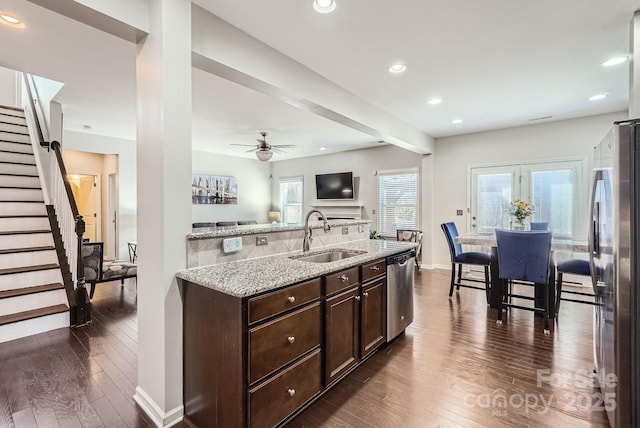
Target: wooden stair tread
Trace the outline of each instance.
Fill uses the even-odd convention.
[[[6,121],[2,120],[2,116],[17,117],[21,117],[19,116],[9,115],[1,113],[0,114],[0,123],[2,123],[8,125],[21,126],[27,128],[27,125],[25,124],[18,124],[10,122],[4,122]]]
[[[24,109],[22,108],[17,107],[13,106],[9,106],[1,104],[0,103],[0,108],[8,109],[9,110],[13,110],[18,112],[22,112],[24,115]]]
[[[2,231],[1,230],[0,235],[15,235],[34,234],[47,233],[51,233],[51,230],[24,230],[22,231]]]
[[[19,296],[32,294],[60,289],[64,289],[63,284],[59,283],[50,283],[36,286],[26,287],[18,289],[4,290],[0,292],[0,299]]]
[[[0,189],[24,189],[39,190],[42,188],[40,187],[32,187],[22,186],[4,186],[0,185]]]
[[[29,134],[27,133],[12,131],[4,130],[0,129],[0,132],[2,132],[15,135],[25,136],[29,136]],[[17,126],[19,126],[18,124]]]
[[[42,204],[45,202],[42,200],[0,200],[0,203],[37,203]]]
[[[19,218],[45,218],[49,217],[47,215],[37,214],[16,214],[12,215],[0,215],[0,219]]]
[[[18,154],[21,155],[34,156],[34,154],[32,153],[18,151],[12,150],[0,150],[0,153]]]
[[[0,142],[16,144],[28,145],[32,145],[31,144],[30,142],[25,142],[17,141],[7,140],[0,138]]]
[[[0,173],[0,176],[9,176],[28,177],[39,177],[38,175],[30,174],[11,173]]]
[[[68,306],[61,304],[58,305],[50,306],[42,308],[31,310],[0,316],[0,325],[4,325],[7,324],[26,320],[65,312],[69,310]]]
[[[20,248],[4,249],[0,250],[0,255],[17,253],[32,252],[42,251],[55,250],[55,247],[51,246],[41,246],[37,247],[28,247]]]
[[[58,264],[42,264],[44,265],[39,265],[19,267],[13,268],[0,269],[0,275],[4,275],[11,274],[31,272],[59,268]]]
[[[34,163],[16,162],[10,161],[0,161],[1,164],[8,164],[19,165],[36,166],[36,164]]]

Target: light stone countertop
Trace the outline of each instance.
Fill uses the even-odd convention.
[[[275,224],[269,223],[265,224],[243,225],[235,226],[204,228],[195,228],[193,232],[187,235],[187,240],[201,239],[230,236],[249,235],[263,233],[303,230],[305,225],[287,225],[280,223]],[[346,219],[342,220],[328,220],[328,224],[333,228],[336,227],[357,225],[360,224],[370,224],[372,220],[357,220]],[[318,229],[323,228],[323,221],[310,221],[309,225],[311,229]]]
[[[417,246],[415,243],[380,240],[361,240],[314,249],[310,254],[333,248],[365,251],[367,253],[328,263],[316,263],[290,259],[289,257],[302,254],[301,250],[286,254],[226,263],[184,270],[177,273],[175,277],[237,297],[246,297],[269,291],[351,267],[391,255],[396,254]]]

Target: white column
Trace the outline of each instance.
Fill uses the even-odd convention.
[[[191,0],[151,0],[149,4],[149,35],[139,43],[136,61],[137,71],[137,182],[138,300],[138,382],[134,399],[159,426],[169,426],[181,418],[183,413],[182,382],[182,306],[175,276],[176,271],[186,268],[186,236],[191,230],[191,35]]]

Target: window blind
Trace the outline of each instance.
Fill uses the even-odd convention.
[[[417,171],[407,171],[405,172],[400,172],[378,173],[378,231],[382,236],[391,237],[396,237],[396,229],[418,229],[418,175]]]

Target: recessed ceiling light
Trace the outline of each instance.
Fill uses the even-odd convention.
[[[319,150],[323,151],[327,149],[328,148],[324,146],[320,146],[322,147],[319,147]]]
[[[336,4],[334,0],[314,0],[313,5],[314,10],[315,10],[320,13],[327,14],[325,13],[330,13],[334,11],[336,7]]]
[[[590,101],[595,101],[604,99],[609,95],[605,93],[601,93],[603,94],[596,94],[590,97],[589,98]]]
[[[627,57],[625,56],[618,56],[620,57],[615,57],[608,60],[602,63],[602,66],[608,67],[617,65],[623,63],[627,61]]]
[[[427,104],[432,105],[436,105],[442,103],[442,99],[437,97],[435,98],[429,99],[427,102]]]
[[[393,73],[399,73],[403,72],[407,69],[406,65],[401,63],[397,63],[390,66],[388,70]]]
[[[450,122],[453,124],[459,124],[463,122],[463,120],[461,119],[454,119]]]
[[[13,16],[8,14],[2,13],[0,13],[0,18],[6,22],[13,25],[16,25],[21,23],[21,21]]]

